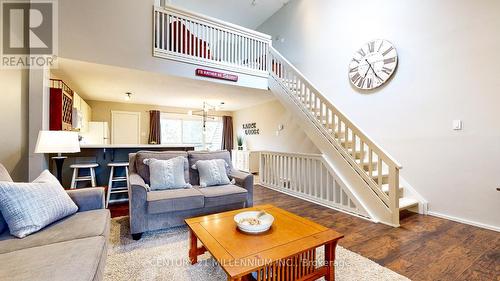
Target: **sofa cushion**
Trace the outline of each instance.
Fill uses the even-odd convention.
[[[190,182],[193,185],[199,185],[199,174],[197,170],[193,169],[193,165],[195,165],[197,161],[202,160],[223,159],[227,164],[226,169],[228,175],[232,169],[231,155],[230,155],[229,151],[225,150],[219,151],[188,151],[189,168],[189,172]]]
[[[216,186],[198,189],[200,193],[202,193],[205,197],[205,208],[210,207],[227,205],[241,202],[245,202],[247,199],[247,190],[243,188],[239,187],[235,185],[224,185],[220,186]]]
[[[99,209],[85,212],[79,212],[62,220],[56,222],[50,225],[38,232],[21,239],[11,236],[7,231],[0,236],[0,254],[14,251],[22,249],[40,246],[54,243],[95,236],[108,236],[109,231],[110,215],[109,210],[105,209]]]
[[[0,209],[4,218],[8,225],[11,234],[17,237],[22,238],[33,233],[54,222],[77,212],[78,208],[68,195],[55,177],[47,170],[44,170],[40,176],[31,183],[22,183],[0,182]]]
[[[180,156],[187,157],[187,153],[182,151],[137,151],[135,159],[135,168],[137,172],[144,180],[146,184],[150,184],[150,175],[149,168],[144,162],[145,159],[150,159],[152,158],[160,160],[166,160]],[[189,173],[188,162],[185,162],[184,173],[185,181],[189,183]]]
[[[153,214],[169,212],[195,209],[204,207],[204,197],[197,189],[191,188],[186,189],[178,189],[155,191],[151,191],[147,193],[147,207],[148,213]]]
[[[45,281],[54,280],[61,280],[84,281],[95,280],[95,276],[97,272],[102,255],[106,255],[106,238],[102,236],[96,236],[87,238],[68,241],[20,250],[0,255],[0,262],[1,266],[0,275],[0,280],[20,281],[29,280]]]

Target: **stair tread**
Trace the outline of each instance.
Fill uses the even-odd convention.
[[[416,200],[412,198],[406,197],[404,197],[399,199],[399,209],[402,210],[410,208],[416,205],[418,205],[419,202]]]

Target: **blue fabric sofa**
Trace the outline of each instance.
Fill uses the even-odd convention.
[[[143,232],[148,231],[162,229],[183,225],[186,218],[244,208],[253,206],[253,175],[233,169],[230,155],[228,151],[205,152],[191,151],[187,152],[175,151],[154,152],[150,151],[140,151],[129,155],[130,186],[129,193],[129,210],[131,234],[134,239],[139,240]],[[179,156],[187,157],[190,166],[185,172],[193,188],[153,191],[149,190],[149,168],[143,163],[143,159],[152,158],[165,160]],[[191,168],[197,160],[224,159],[228,165],[229,177],[235,180],[235,184],[199,188],[198,171]]]
[[[93,281],[102,280],[107,254],[108,239],[110,228],[110,211],[104,208],[104,190],[100,188],[85,188],[87,189],[67,190],[69,195],[79,208],[77,213],[56,222],[31,235],[21,239],[11,236],[8,229],[0,233],[0,280],[7,281],[35,280],[40,281],[65,281],[69,280],[76,281]],[[13,181],[4,167],[0,163],[0,181]]]

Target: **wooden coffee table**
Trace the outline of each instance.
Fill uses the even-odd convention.
[[[252,275],[259,281],[279,280],[283,281],[300,280],[315,280],[323,276],[329,281],[335,278],[334,269],[335,251],[337,243],[343,236],[335,231],[271,205],[261,205],[250,208],[193,218],[185,220],[190,230],[190,243],[189,256],[192,264],[197,263],[197,257],[207,251],[215,258],[227,274],[229,280],[253,280]],[[235,214],[248,210],[264,210],[275,217],[273,225],[269,231],[259,235],[246,234],[238,230],[233,218]],[[325,263],[318,265],[316,261],[316,247],[325,246]],[[198,247],[198,239],[203,246]]]

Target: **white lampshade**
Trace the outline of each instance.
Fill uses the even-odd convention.
[[[35,153],[73,153],[80,152],[80,147],[78,134],[77,132],[63,131],[40,131],[38,137],[35,149]]]

